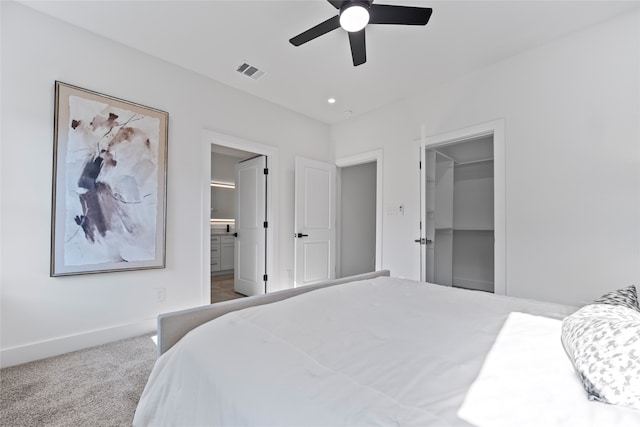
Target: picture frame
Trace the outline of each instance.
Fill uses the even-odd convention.
[[[55,94],[50,277],[60,276],[145,269],[166,268],[166,199],[167,177],[168,113],[163,111],[64,83],[55,81]]]

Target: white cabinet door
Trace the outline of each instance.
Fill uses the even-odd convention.
[[[222,243],[220,253],[220,270],[229,270],[234,269],[234,255],[235,247],[234,243]]]
[[[295,246],[294,250],[295,256],[294,266],[295,286],[301,286],[335,278],[335,262],[336,228],[335,224],[336,206],[336,166],[296,156],[295,163]]]
[[[216,272],[220,271],[220,236],[211,236],[211,272]]]
[[[249,296],[265,293],[266,255],[266,230],[264,225],[266,220],[266,176],[264,172],[266,165],[266,156],[262,156],[236,164],[236,230],[237,236],[235,244],[235,261],[234,288],[236,292]]]

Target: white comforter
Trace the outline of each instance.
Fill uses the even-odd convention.
[[[456,415],[469,388],[479,373],[485,358],[510,312],[519,311],[560,318],[574,310],[570,307],[505,297],[392,278],[383,277],[318,290],[276,303],[231,313],[194,329],[156,362],[134,417],[134,426],[341,426],[345,425],[414,426],[472,426]],[[509,396],[494,396],[495,400]]]
[[[552,426],[581,427],[627,427],[640,426],[640,411],[601,403],[588,400],[574,369],[560,342],[562,321],[516,312],[510,314],[485,361],[480,373],[472,385],[459,412],[459,416],[478,427],[529,427]]]

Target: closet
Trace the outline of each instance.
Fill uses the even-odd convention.
[[[494,292],[494,187],[493,136],[489,136],[435,147],[428,147],[425,154],[426,166],[425,200],[426,210],[426,281],[449,286]]]

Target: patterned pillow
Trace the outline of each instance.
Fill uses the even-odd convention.
[[[585,306],[562,321],[562,343],[588,395],[589,399],[628,407],[640,410],[640,312],[623,305],[615,305],[607,303],[598,303]]]
[[[634,285],[631,285],[626,288],[620,289],[606,294],[594,301],[594,303],[602,304],[619,305],[624,306],[637,311],[640,312],[640,307],[638,299],[637,291]]]

